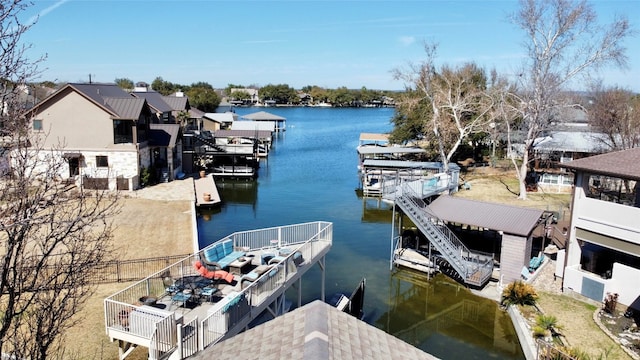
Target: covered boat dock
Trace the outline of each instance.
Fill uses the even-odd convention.
[[[441,195],[429,204],[422,200],[408,186],[404,185],[401,194],[396,199],[396,204],[401,213],[394,217],[392,234],[395,239],[392,256],[392,264],[407,266],[407,263],[416,263],[416,266],[409,266],[423,271],[425,264],[443,265],[450,270],[449,274],[467,284],[481,287],[487,282],[493,273],[494,262],[499,264],[500,281],[504,284],[521,278],[523,267],[528,268],[532,255],[534,233],[540,227],[544,228],[551,219],[550,214],[542,210],[465,199],[448,195]],[[492,236],[497,245],[483,247],[476,244],[471,249],[458,238],[462,230],[472,228]],[[421,236],[412,239],[402,235],[394,237],[395,230],[402,234],[402,214],[406,215],[416,226]],[[425,256],[429,261],[415,262],[415,255],[411,257],[404,256],[403,249],[410,249]],[[432,250],[439,254],[435,257]],[[499,256],[495,257],[497,251]]]

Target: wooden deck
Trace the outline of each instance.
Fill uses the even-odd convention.
[[[194,180],[194,187],[196,202],[196,206],[200,207],[209,206],[213,206],[217,205],[221,203],[221,199],[214,180],[213,176],[210,174],[200,178]],[[207,201],[205,198],[205,194],[209,194],[209,198]]]

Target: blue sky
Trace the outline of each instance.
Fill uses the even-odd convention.
[[[158,76],[173,83],[188,84],[202,80],[220,89],[230,83],[244,85],[287,84],[297,89],[307,85],[316,85],[329,88],[339,87],[395,90],[403,88],[403,84],[393,79],[391,70],[424,59],[424,41],[439,43],[437,62],[454,65],[472,61],[487,69],[495,68],[503,74],[516,74],[523,58],[523,33],[507,20],[517,8],[517,1],[252,1],[211,1],[171,0],[103,1],[95,0],[37,1],[23,15],[25,20],[39,14],[39,20],[23,38],[32,45],[28,56],[47,55],[41,80],[68,82],[86,82],[90,76],[96,82],[113,82],[116,77],[151,83]],[[608,85],[617,85],[640,92],[640,34],[626,41],[629,70],[605,69],[600,75]],[[625,14],[640,32],[640,2],[636,0],[600,0],[592,2],[601,22],[610,22],[615,14]]]

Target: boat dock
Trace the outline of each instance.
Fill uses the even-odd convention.
[[[196,202],[197,207],[213,206],[217,205],[221,203],[221,199],[218,191],[212,173],[203,177],[194,180],[194,187]]]

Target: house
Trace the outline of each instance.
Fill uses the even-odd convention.
[[[140,175],[143,168],[149,169],[160,163],[167,164],[166,170],[168,178],[181,171],[179,156],[180,152],[171,148],[179,145],[179,135],[173,136],[179,126],[175,124],[176,129],[162,128],[152,128],[150,124],[158,122],[146,98],[132,96],[114,84],[78,83],[71,83],[64,86],[24,114],[32,119],[34,135],[41,139],[43,149],[52,150],[55,156],[65,160],[66,164],[58,174],[61,179],[74,182],[79,186],[90,188],[129,190],[137,189],[140,185]],[[163,155],[167,149],[172,149]]]
[[[200,130],[216,131],[218,130],[231,128],[233,123],[238,119],[238,115],[232,112],[216,113],[206,113],[203,115]]]
[[[558,260],[565,256],[564,269],[556,269],[563,275],[563,291],[577,293],[599,302],[604,300],[608,293],[618,293],[618,303],[640,310],[640,221],[640,147],[575,160],[563,165],[575,173],[571,220],[567,250],[558,252]]]

